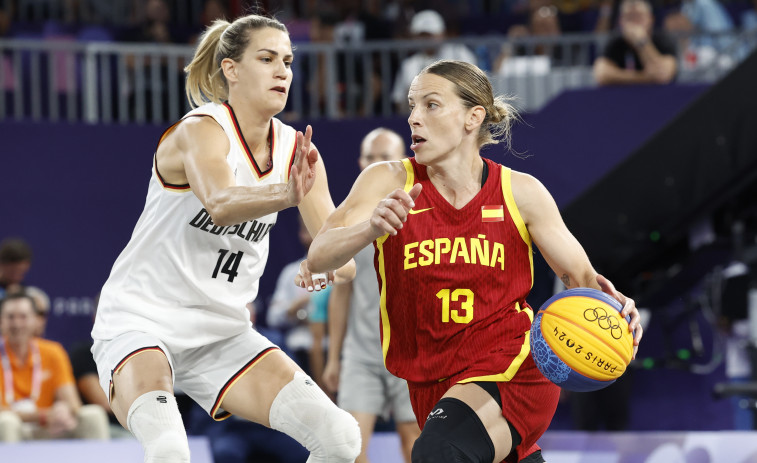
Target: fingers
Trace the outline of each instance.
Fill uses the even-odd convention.
[[[312,127],[308,124],[304,133],[300,131],[296,131],[296,144],[297,148],[293,165],[293,168],[298,166],[301,172],[303,164],[307,162],[307,158],[311,151]]]
[[[334,272],[322,273],[311,273],[307,266],[307,260],[303,260],[300,264],[295,280],[295,285],[305,289],[309,292],[324,290],[328,285],[333,285],[334,276]]]
[[[597,275],[596,280],[603,292],[611,296],[620,302],[623,306],[620,313],[623,318],[630,317],[629,327],[629,331],[632,332],[634,337],[633,342],[634,346],[633,357],[634,359],[643,334],[643,329],[640,323],[641,317],[633,299],[627,297],[615,289],[614,285],[605,277],[601,275]]]
[[[329,271],[328,274],[328,285],[332,287],[336,278],[336,272],[334,271]]]
[[[391,193],[378,204],[371,218],[371,225],[383,234],[387,234],[396,235],[403,226],[409,212],[415,205],[415,199],[419,196],[421,189],[421,184],[415,184],[408,193],[401,189],[397,189]]]
[[[408,193],[408,195],[412,201],[416,201],[414,200],[417,199],[420,194],[422,189],[422,185],[420,183],[416,183],[411,189]]]

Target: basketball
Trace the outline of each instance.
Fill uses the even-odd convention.
[[[536,315],[531,328],[530,341],[534,361],[543,375],[558,386],[570,391],[583,392],[598,390],[610,385],[625,372],[633,353],[633,335],[627,328],[631,317],[620,317],[622,307],[618,301],[603,292],[590,288],[575,288],[558,293],[543,304]]]

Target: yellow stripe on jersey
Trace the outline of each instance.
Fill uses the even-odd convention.
[[[389,238],[389,234],[384,235],[376,240],[376,244],[378,252],[378,265],[379,275],[381,282],[380,305],[380,312],[382,327],[382,349],[384,364],[386,368],[386,360],[390,339],[390,328],[386,303],[386,278],[383,243]]]
[[[524,340],[519,353],[513,360],[505,372],[497,374],[467,378],[458,382],[459,383],[467,383],[477,381],[504,382],[510,381],[515,375],[529,354],[530,350],[530,330],[525,332]],[[532,323],[534,317],[532,309],[529,306],[524,309]],[[522,311],[517,301],[515,308],[518,313]]]
[[[512,169],[502,166],[501,181],[504,199],[511,217],[519,231],[521,237],[528,247],[528,251],[531,273],[531,288],[533,287],[534,279],[533,256],[532,243],[531,238],[524,221],[516,205],[512,191],[511,176]]]
[[[413,187],[414,183],[414,172],[412,164],[409,158],[401,159],[406,171],[406,179],[404,187],[404,191],[407,192]]]

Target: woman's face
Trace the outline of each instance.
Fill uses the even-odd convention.
[[[283,110],[286,104],[292,80],[292,72],[291,65],[293,58],[293,53],[290,38],[286,32],[272,28],[265,28],[250,32],[250,40],[248,46],[239,62],[234,62],[234,70],[236,82],[230,82],[230,93],[242,93],[245,100],[254,104],[256,108],[275,114]]]
[[[421,163],[426,165],[443,157],[460,146],[465,132],[465,118],[468,110],[457,95],[452,82],[442,77],[427,72],[416,77],[411,85],[408,96],[411,113],[408,119],[411,130],[412,143],[410,147],[415,153],[416,160]]]

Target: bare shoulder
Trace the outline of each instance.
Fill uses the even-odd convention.
[[[188,164],[203,159],[209,160],[220,159],[228,153],[230,144],[221,126],[211,117],[189,117],[179,122],[163,136],[159,143],[156,153],[158,168],[164,180],[169,183],[178,184],[188,183],[186,171]]]
[[[529,174],[512,170],[511,177],[511,186],[516,202],[520,197],[524,201],[530,196],[534,194],[542,194],[547,191],[543,184],[535,177]]]
[[[382,198],[391,192],[398,188],[403,188],[405,184],[407,176],[407,172],[403,161],[383,161],[371,165],[364,170],[360,175],[355,185],[361,184],[362,185],[370,186],[375,195]]]
[[[524,220],[528,223],[530,217],[537,213],[541,213],[544,207],[555,203],[547,189],[538,179],[531,175],[513,170],[511,176],[511,188],[515,202]]]
[[[211,117],[189,117],[179,123],[173,132],[169,136],[174,138],[173,141],[178,147],[187,148],[215,146],[228,148],[228,140],[222,127]],[[168,136],[166,141],[169,141]]]

